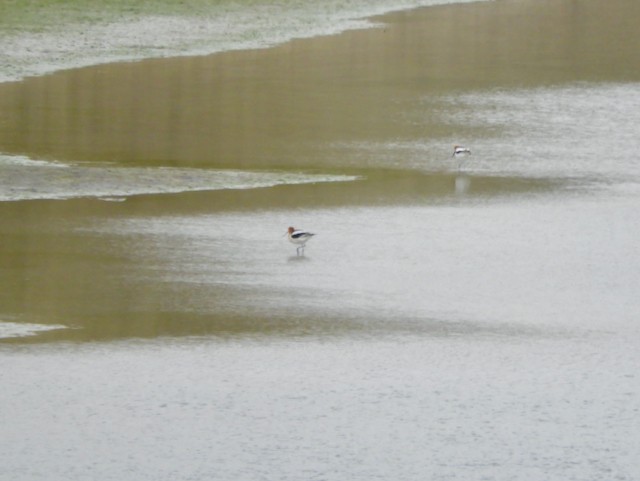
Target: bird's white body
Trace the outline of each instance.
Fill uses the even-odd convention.
[[[471,154],[471,150],[465,147],[460,146],[456,145],[454,148],[453,156],[455,157],[468,155]]]
[[[296,229],[293,227],[289,227],[287,233],[289,241],[294,244],[298,246],[296,249],[297,254],[299,255],[304,252],[304,249],[307,241],[312,238],[315,234],[305,231]]]
[[[458,170],[460,170],[463,164],[466,157],[467,156],[471,154],[471,150],[465,147],[461,146],[455,145],[452,157],[456,157],[458,160]]]

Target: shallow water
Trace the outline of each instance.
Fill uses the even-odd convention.
[[[636,62],[637,29],[627,21],[639,9],[635,2],[588,2],[506,2],[434,8],[393,15],[384,29],[295,42],[271,50],[83,69],[0,86],[2,180],[0,268],[1,404],[0,478],[13,479],[506,479],[531,480],[636,479],[640,383],[637,376],[640,302],[639,187],[640,63]],[[301,257],[282,235],[289,225],[317,232]],[[460,169],[450,155],[454,143],[465,143],[473,152]]]
[[[3,47],[0,53],[0,81],[12,81],[65,69],[111,62],[193,55],[202,55],[225,51],[264,48],[283,43],[295,38],[307,38],[338,33],[346,30],[370,28],[376,25],[368,17],[394,11],[429,5],[470,2],[474,0],[381,0],[370,2],[360,0],[311,2],[292,0],[279,4],[258,0],[247,1],[237,0],[230,1],[190,0],[183,1],[163,0],[125,4],[117,0],[89,1],[66,0],[55,2],[48,0],[36,0],[28,2],[4,2],[0,7],[0,37]]]
[[[33,350],[17,350],[4,357],[3,382],[13,386],[12,402],[3,401],[3,449],[0,453],[5,479],[213,479],[527,479],[634,479],[638,467],[634,449],[638,442],[637,373],[638,356],[635,341],[600,335],[598,340],[565,336],[541,337],[534,335],[499,336],[471,334],[454,336],[412,336],[377,339],[350,335],[321,340],[307,337],[298,341],[259,337],[217,341],[210,338],[100,344],[60,344]]]

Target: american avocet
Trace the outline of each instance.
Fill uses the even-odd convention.
[[[471,150],[465,147],[457,145],[456,146],[455,144],[454,149],[452,156],[458,158],[458,170],[459,170],[464,162],[464,157],[471,154]]]
[[[454,147],[453,156],[452,154],[453,157],[462,156],[466,155],[471,154],[471,150],[462,146],[455,145]]]
[[[306,242],[316,234],[314,234],[306,231],[298,230],[293,227],[289,227],[287,233],[289,241],[297,246],[296,251],[298,255],[303,254]]]

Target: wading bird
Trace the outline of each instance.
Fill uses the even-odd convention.
[[[298,255],[304,254],[305,245],[308,240],[316,234],[314,234],[306,231],[298,230],[293,227],[289,227],[287,233],[289,241],[297,246],[296,251]]]
[[[465,147],[457,145],[455,145],[452,157],[456,157],[458,160],[458,169],[459,171],[461,167],[464,162],[466,156],[471,154],[471,150]]]
[[[452,156],[456,157],[471,154],[471,150],[462,146],[455,145],[454,148],[453,154]]]

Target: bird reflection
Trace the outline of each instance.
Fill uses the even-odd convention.
[[[464,174],[458,174],[455,178],[455,191],[456,195],[463,195],[467,194],[471,184],[471,179],[468,175]]]
[[[290,262],[306,262],[310,260],[310,258],[304,255],[295,255],[297,256],[292,256],[288,257],[287,261]]]

